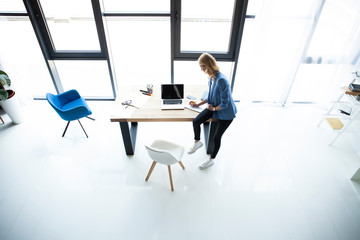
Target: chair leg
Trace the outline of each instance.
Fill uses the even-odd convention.
[[[171,191],[174,191],[172,177],[171,172],[171,168],[169,164],[168,167],[169,177],[170,179]]]
[[[88,116],[85,117],[89,119],[90,119],[94,121],[95,121],[95,119]]]
[[[2,117],[0,115],[0,120],[1,120],[4,125],[5,123]]]
[[[88,136],[80,121],[78,118],[78,121],[84,132],[87,138],[88,138]]]
[[[150,168],[146,178],[145,181],[148,181],[149,178],[156,164],[156,163],[154,160]]]
[[[64,131],[62,136],[63,138],[65,134],[70,123],[70,122],[69,120]]]
[[[185,168],[182,162],[180,160],[179,163],[180,165],[184,170]]]

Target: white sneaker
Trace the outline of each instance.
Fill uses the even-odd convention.
[[[193,153],[198,149],[203,146],[203,143],[200,141],[196,141],[198,142],[195,142],[193,146],[189,149],[188,154],[192,154]]]
[[[202,170],[206,169],[210,167],[215,163],[213,159],[210,158],[210,159],[205,162],[199,166],[199,169]]]

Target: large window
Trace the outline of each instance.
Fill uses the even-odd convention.
[[[327,102],[333,98],[332,91],[352,80],[351,72],[358,70],[355,65],[359,58],[360,52],[357,44],[360,40],[360,15],[358,14],[360,7],[360,1],[326,0],[249,0],[247,15],[256,15],[255,19],[246,19],[234,89],[235,98],[245,101],[268,102],[283,105],[289,102]]]
[[[174,36],[173,40],[174,60],[184,60],[197,59],[202,52],[210,52],[217,60],[234,61],[237,59],[237,55],[241,40],[243,24],[246,13],[247,0],[225,0],[221,1],[211,0],[199,0],[197,1],[185,0],[174,1],[172,14],[174,20],[173,22]]]
[[[78,89],[84,98],[91,99],[113,99],[115,95],[114,75],[111,67],[102,18],[100,4],[98,0],[81,0],[77,1],[61,0],[23,0],[31,20],[41,48],[55,88],[57,93],[73,89]]]
[[[64,51],[68,50],[77,51],[88,50],[100,51],[100,46],[97,32],[94,17],[91,1],[85,0],[41,0],[41,5],[46,21],[49,30],[49,34],[55,51]]]
[[[109,13],[113,12],[114,13],[139,13],[137,14],[143,13],[141,14],[150,13],[169,13],[170,11],[170,1],[168,0],[150,0],[152,1],[146,0],[103,0],[103,3],[105,11]]]
[[[144,85],[149,83],[158,84],[171,81],[170,75],[171,65],[170,51],[171,49],[170,44],[171,40],[170,35],[170,0],[156,0],[152,1],[142,0],[128,1],[108,0],[104,0],[105,19],[108,32],[108,38],[111,48],[113,63],[117,78],[118,87],[125,84]]]
[[[106,22],[108,31],[109,41],[111,45],[113,60],[117,78],[117,82],[119,86],[125,84],[142,84],[153,83],[151,84],[167,83],[171,81],[170,76],[170,18],[168,17],[107,17]]]
[[[109,73],[106,61],[100,60],[85,61],[83,60],[65,60],[59,60],[55,62],[64,90],[74,89],[78,89],[81,95],[91,99],[101,99],[112,95],[112,91],[109,82]]]
[[[307,51],[305,57],[299,67],[291,93],[289,97],[289,101],[304,101],[319,102],[328,101],[328,97],[332,98],[331,92],[341,86],[347,85],[353,78],[350,73],[359,69],[355,65],[359,58],[360,54],[359,42],[360,40],[360,17],[359,13],[360,5],[360,1],[327,0],[324,4],[312,38]],[[339,93],[335,92],[336,96]]]
[[[14,86],[22,88],[33,97],[45,98],[46,92],[60,92],[76,87],[87,99],[114,99],[116,95],[116,86],[126,84],[168,83],[203,84],[207,81],[207,77],[199,68],[197,60],[201,53],[206,52],[213,54],[218,61],[222,72],[229,78],[235,99],[243,101],[268,102],[284,105],[288,102],[317,102],[327,100],[329,89],[351,82],[351,72],[357,70],[355,64],[359,62],[360,51],[357,44],[360,40],[360,2],[349,0],[198,0],[134,0],[130,1],[120,0],[0,0],[0,19],[2,32],[6,32],[6,37],[1,38],[0,61],[1,67],[6,69],[12,77]]]
[[[245,24],[244,35],[238,68],[234,93],[238,99],[246,101],[258,101],[282,104],[285,104],[304,51],[313,28],[314,21],[321,6],[321,0],[262,0],[261,4],[257,7],[256,19],[247,19]]]
[[[174,1],[172,16],[173,20],[172,25],[173,30],[172,47],[172,79],[177,82],[181,82],[191,84],[204,84],[204,79],[208,77],[200,71],[197,61],[198,57],[204,52],[208,52],[216,58],[220,65],[221,70],[228,78],[231,85],[234,81],[236,66],[238,60],[240,45],[242,38],[243,26],[246,15],[247,0],[226,0],[222,1],[210,0],[211,1],[203,0],[196,1],[186,0]]]
[[[230,47],[231,37],[232,23],[235,3],[234,0],[225,0],[221,1],[215,0],[200,0],[196,1],[190,0],[182,0],[181,5],[181,31],[180,52],[221,52],[225,53],[229,51]]]
[[[14,16],[19,16],[20,10],[31,22],[40,47],[37,53],[43,55],[44,61],[43,68],[48,71],[48,84],[41,84],[51,86],[58,93],[74,88],[78,89],[86,99],[110,99],[116,97],[116,86],[124,84],[171,83],[175,81],[199,84],[206,76],[200,71],[196,60],[201,53],[206,51],[212,53],[221,63],[222,70],[230,79],[233,75],[233,65],[237,60],[247,0],[204,1],[174,0],[136,0],[132,1],[114,0],[81,0],[77,1],[63,0],[16,0],[10,1],[0,0],[1,11],[5,11],[2,16],[9,16],[9,12],[13,12]],[[208,38],[209,32],[217,32],[216,38]],[[44,98],[47,90],[40,94]],[[13,39],[17,34],[12,34]],[[34,92],[39,92],[39,88]]]
[[[46,65],[40,48],[29,19],[27,16],[0,16],[1,33],[6,33],[6,37],[0,37],[0,64],[0,68],[7,72],[12,82],[11,88],[15,91],[19,98],[24,101],[38,97],[44,97],[47,92],[55,93],[55,89],[52,83],[50,74]],[[19,8],[9,8],[8,10],[19,12],[23,6],[19,5]]]

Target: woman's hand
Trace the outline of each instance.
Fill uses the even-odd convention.
[[[190,101],[189,104],[190,105],[193,107],[199,107],[207,102],[208,101],[204,100],[202,101],[198,103],[197,103],[194,101]]]
[[[194,101],[190,101],[189,104],[190,105],[193,107],[198,107],[202,104],[198,104]]]
[[[207,109],[211,111],[215,111],[215,107],[211,104],[210,103],[207,107]]]

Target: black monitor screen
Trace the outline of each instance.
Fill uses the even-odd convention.
[[[182,84],[162,84],[161,87],[161,93],[162,99],[183,99],[184,97],[184,85]]]

